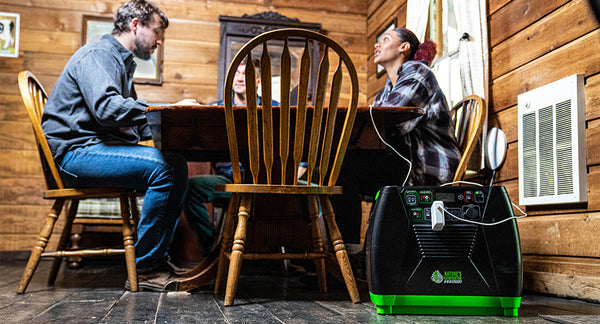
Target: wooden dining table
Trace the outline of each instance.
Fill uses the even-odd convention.
[[[204,105],[159,105],[146,108],[146,116],[152,135],[155,147],[161,150],[171,151],[180,153],[189,161],[217,162],[229,160],[229,155],[224,110],[224,106]],[[357,112],[352,132],[347,149],[348,153],[361,153],[365,151],[377,151],[385,148],[374,127],[378,129],[381,136],[385,138],[384,123],[390,121],[399,122],[412,119],[423,115],[423,109],[414,107],[376,107],[362,106],[357,108]],[[187,273],[183,275],[182,279],[168,288],[180,291],[187,291],[200,287],[215,278],[217,268],[219,249],[215,249],[214,253],[202,258],[200,263]],[[234,117],[237,125],[245,125],[245,106],[234,106]],[[341,124],[344,120],[347,107],[339,107],[337,111],[338,115],[336,119]],[[242,150],[247,143],[245,134],[238,132],[238,144]],[[273,107],[274,116],[278,115],[279,107]],[[308,107],[308,119],[312,114],[312,107]],[[291,107],[293,116],[295,107]]]

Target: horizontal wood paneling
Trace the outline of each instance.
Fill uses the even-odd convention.
[[[494,47],[500,42],[515,34],[527,26],[535,22],[562,5],[570,1],[568,0],[513,0],[495,12],[489,19],[490,47]]]
[[[522,253],[527,254],[572,256],[591,257],[600,258],[600,245],[596,244],[582,244],[582,238],[596,239],[600,238],[600,213],[595,212],[593,213],[567,214],[565,215],[551,215],[540,217],[529,217],[518,219],[519,232],[521,237]]]
[[[512,1],[513,0],[488,0],[488,15],[490,15],[494,13],[508,3]]]
[[[319,10],[330,11],[333,9],[330,2],[321,0],[306,0],[300,1],[278,0],[270,0],[271,5],[279,7],[283,7],[287,6],[302,9],[307,8],[311,8],[314,10]],[[363,0],[349,0],[337,3],[335,7],[335,11],[351,13],[362,15],[366,14],[367,8],[367,1]]]
[[[492,79],[496,78],[522,65],[556,49],[583,35],[599,27],[592,12],[589,8],[586,0],[575,0],[566,4],[528,27],[512,37],[494,47],[491,54],[493,58],[490,62],[491,67]]]
[[[0,121],[0,150],[22,150],[36,150],[35,140],[31,126],[31,123],[27,123],[19,121]]]
[[[0,206],[0,213],[4,216],[0,218],[0,234],[39,234],[43,227],[46,216],[50,210],[50,204],[42,206]],[[23,221],[24,218],[29,221]],[[29,249],[34,246],[30,246]]]
[[[46,188],[42,173],[41,166],[38,166],[39,169],[37,174],[37,178],[33,177],[29,178],[0,178],[0,206],[16,206],[21,205],[25,206],[34,205],[46,205],[50,203],[47,200],[43,199],[41,193]]]
[[[600,109],[597,108],[600,107],[600,74],[596,74],[586,79],[585,92],[585,99],[586,113],[586,120],[592,120],[600,118]]]
[[[529,291],[533,291],[556,295],[563,297],[578,298],[590,300],[600,300],[600,292],[600,260],[596,258],[552,256],[524,255],[523,258],[524,286],[524,290]]]
[[[600,32],[596,30],[569,43],[569,45],[555,50],[550,53],[524,65],[521,67],[493,80],[491,88],[492,95],[490,108],[494,111],[502,110],[503,108],[517,104],[517,95],[576,73],[584,74],[586,76],[597,74],[600,70]],[[491,60],[495,59],[492,53]]]
[[[600,279],[597,277],[585,277],[579,275],[575,276],[558,273],[528,272],[524,272],[523,278],[525,291],[532,291],[546,294],[550,294],[561,297],[578,298],[588,300],[600,300]]]

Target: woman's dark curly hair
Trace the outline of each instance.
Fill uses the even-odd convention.
[[[154,14],[157,14],[160,18],[161,27],[163,30],[167,28],[169,24],[168,18],[164,14],[157,5],[149,1],[141,0],[131,0],[120,7],[115,14],[113,19],[114,23],[114,28],[112,33],[117,35],[129,31],[129,24],[134,18],[138,18],[140,22],[143,26],[147,26],[154,20]]]
[[[399,38],[401,42],[409,42],[411,50],[408,59],[411,60],[423,60],[428,62],[428,64],[431,64],[437,52],[436,48],[436,44],[430,40],[420,43],[418,39],[415,34],[411,31],[405,28],[395,28],[394,31]]]

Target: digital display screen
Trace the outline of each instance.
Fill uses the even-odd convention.
[[[455,194],[451,192],[437,192],[435,193],[436,199],[434,200],[440,200],[446,203],[454,203],[455,201]]]

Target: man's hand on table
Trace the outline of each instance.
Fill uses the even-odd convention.
[[[195,99],[184,99],[172,105],[200,105],[200,103]]]

